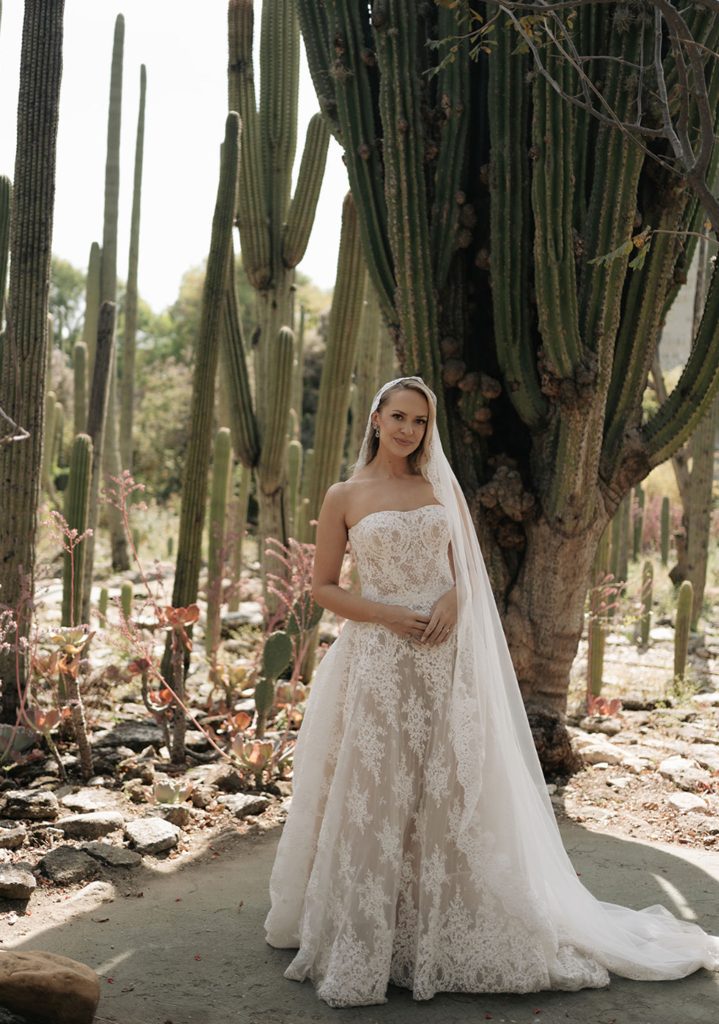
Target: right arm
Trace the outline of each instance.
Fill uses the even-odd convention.
[[[327,491],[318,519],[312,589],[313,598],[322,607],[348,619],[361,622],[370,622],[384,625],[399,635],[420,637],[429,619],[403,607],[374,601],[348,591],[339,585],[339,580],[348,537],[344,513],[345,496],[342,484],[334,484]]]

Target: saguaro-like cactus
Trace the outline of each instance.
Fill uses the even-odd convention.
[[[74,440],[71,453],[68,485],[65,495],[64,513],[69,529],[79,537],[88,529],[88,520],[90,500],[93,446],[91,439],[87,434],[77,434]],[[74,626],[80,624],[82,611],[82,595],[85,555],[88,537],[73,545],[72,552],[65,550],[63,557],[63,581],[62,626]]]
[[[693,586],[689,580],[685,580],[680,585],[677,597],[675,623],[674,666],[674,678],[682,680],[685,676],[689,637],[691,626],[691,619],[693,599]]]
[[[651,616],[653,601],[653,564],[647,560],[643,565],[641,591],[642,612],[640,622],[640,641],[643,647],[648,646],[651,626]]]
[[[85,432],[87,422],[87,382],[88,378],[87,365],[87,347],[84,342],[80,341],[74,345],[73,356],[74,398],[74,430],[76,435]]]
[[[185,462],[176,567],[172,604],[176,609],[194,604],[197,598],[206,501],[219,347],[220,323],[228,274],[233,212],[235,203],[239,141],[239,120],[236,113],[230,112],[226,121],[224,142],[222,147],[220,173],[202,301],[200,328],[196,351],[190,419],[193,426]],[[169,639],[162,667],[163,674],[176,688],[181,681],[172,678],[172,659]]]
[[[9,638],[10,646],[0,652],[0,678],[2,682],[2,720],[15,722],[18,696],[26,682],[27,650],[23,642],[28,634],[34,587],[36,527],[41,471],[48,340],[48,301],[56,164],[56,144],[62,60],[64,0],[27,0],[24,6],[10,241],[10,264],[6,335],[3,343],[0,370],[0,407],[9,419],[11,436],[25,435],[23,440],[0,446],[0,478],[2,482],[2,514],[0,518],[0,589],[3,604],[15,611],[16,630]],[[9,423],[4,419],[1,431],[8,434]]]
[[[5,175],[0,175],[0,329],[4,323],[4,318],[9,249],[12,196],[12,186],[10,180]],[[0,354],[2,344],[0,341]]]
[[[98,321],[100,305],[101,267],[101,249],[99,243],[93,242],[90,249],[86,285],[85,314],[84,313],[82,341],[86,344],[88,355],[88,380],[92,379],[98,328]]]
[[[310,68],[324,114],[342,147],[361,228],[365,259],[385,315],[394,330],[402,373],[420,373],[438,394],[440,430],[477,525],[523,695],[532,715],[553,720],[565,710],[567,688],[581,630],[587,577],[598,539],[625,494],[685,442],[719,386],[719,271],[713,271],[704,312],[680,383],[652,415],[643,415],[642,400],[667,304],[704,214],[682,180],[658,167],[630,129],[622,132],[606,115],[606,106],[628,125],[664,124],[653,87],[636,69],[654,48],[655,24],[645,5],[587,4],[559,30],[548,18],[489,3],[483,13],[492,24],[491,53],[471,60],[466,23],[457,23],[471,5],[388,0],[363,6],[351,0],[297,0]],[[719,22],[706,4],[695,4],[684,13],[709,94],[702,121],[719,111]],[[661,55],[669,105],[687,102],[689,124],[700,124],[700,98],[686,94],[673,48],[664,45]],[[575,54],[601,100],[594,117],[566,99],[582,92],[568,54]],[[650,149],[669,163],[675,158],[669,137],[653,139]],[[566,736],[557,746],[556,768],[561,766]],[[629,261],[646,241],[643,262]],[[533,61],[541,60],[545,74],[533,73]],[[437,47],[421,45],[427,40],[450,41]]]
[[[287,531],[285,447],[291,392],[294,340],[286,328],[293,328],[293,295],[294,269],[304,254],[312,226],[324,169],[329,138],[328,128],[319,115],[310,120],[295,193],[291,199],[291,180],[296,144],[299,77],[299,30],[294,0],[281,0],[263,4],[260,46],[261,93],[259,110],[256,102],[253,58],[254,0],[228,0],[228,66],[229,107],[239,112],[244,129],[237,198],[237,217],[244,268],[258,298],[259,331],[254,352],[255,392],[251,399],[244,354],[239,350],[239,331],[235,328],[225,332],[225,346],[235,351],[228,358],[236,416],[232,423],[233,447],[245,466],[256,469],[260,525],[260,548],[264,562],[265,537],[273,536],[286,543]]]
[[[220,639],[220,616],[222,602],[224,567],[227,552],[225,544],[227,517],[228,494],[232,456],[230,438],[230,431],[226,428],[220,428],[215,437],[213,456],[212,480],[210,496],[210,509],[208,547],[207,590],[207,612],[205,646],[207,655],[212,661]]]
[[[132,470],[132,446],[135,370],[135,346],[137,326],[139,246],[141,201],[142,171],[143,160],[146,88],[146,69],[143,63],[140,70],[140,95],[136,142],[128,275],[125,299],[125,320],[122,355],[121,407],[120,426],[120,451],[123,469]]]
[[[660,532],[661,561],[664,566],[668,565],[670,537],[670,498],[666,495],[662,497],[661,507]]]

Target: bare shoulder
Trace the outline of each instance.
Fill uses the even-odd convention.
[[[344,514],[347,501],[347,482],[341,481],[333,484],[327,489],[322,505],[322,510],[326,517],[337,518],[344,518]]]

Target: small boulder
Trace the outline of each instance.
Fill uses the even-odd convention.
[[[204,810],[214,801],[217,795],[215,788],[208,785],[199,785],[193,789],[190,795],[190,799],[194,807]]]
[[[609,765],[617,765],[621,763],[623,755],[622,751],[608,740],[604,739],[603,736],[595,734],[590,736],[585,734],[586,738],[580,735],[575,737],[575,745],[582,759],[590,765],[596,765],[601,763]]]
[[[124,823],[123,815],[117,811],[95,811],[93,812],[68,816],[57,821],[57,828],[61,829],[65,837],[77,839],[96,839],[123,827]]]
[[[706,800],[695,794],[687,792],[681,792],[670,795],[667,802],[671,806],[680,813],[695,812],[703,813],[709,809]]]
[[[24,825],[12,820],[0,820],[0,849],[12,850],[17,849],[23,845],[27,836],[27,830]]]
[[[113,809],[115,805],[113,797],[101,788],[92,786],[61,797],[60,802],[64,808],[76,814],[88,814],[96,811]]]
[[[68,846],[59,846],[44,856],[39,863],[40,868],[46,876],[59,885],[66,885],[92,878],[97,874],[97,862],[84,851]]]
[[[93,1021],[100,997],[100,985],[96,973],[86,966],[63,956],[42,952],[12,952],[3,950],[0,954],[0,1004],[12,1012],[55,1024],[89,1024]]]
[[[175,804],[160,805],[160,812],[163,819],[175,825],[180,828],[185,828],[189,823],[191,819],[191,811],[189,806],[183,803]]]
[[[130,721],[118,723],[110,729],[96,733],[93,737],[93,745],[112,747],[126,746],[135,752],[141,752],[149,745],[156,747],[161,746],[164,740],[162,731],[159,726],[149,722],[134,722]]]
[[[215,786],[226,793],[235,794],[239,793],[245,788],[246,784],[239,772],[228,765],[221,764],[214,766],[206,775],[205,780],[205,785],[211,785]]]
[[[160,817],[148,817],[148,818],[132,820],[125,825],[125,836],[141,854],[155,854],[167,851],[175,847],[179,841],[180,829],[176,826]]]
[[[82,849],[94,858],[111,867],[136,867],[141,863],[142,859],[141,855],[135,851],[108,843],[98,842],[90,842],[82,845]]]
[[[244,794],[237,794],[225,796],[218,798],[218,803],[232,813],[236,818],[241,819],[250,815],[256,815],[265,811],[270,804],[270,799],[264,795]]]
[[[50,791],[37,791],[26,789],[7,792],[5,800],[4,813],[9,818],[36,821],[55,820],[59,814],[59,803],[54,793]]]
[[[659,765],[658,770],[663,777],[668,779],[681,789],[689,791],[693,790],[704,784],[708,785],[711,781],[710,773],[700,768],[694,761],[679,755],[673,755],[663,760]]]
[[[0,898],[15,900],[26,900],[31,896],[37,885],[36,879],[30,870],[21,866],[3,865],[0,869]]]
[[[623,726],[621,721],[616,717],[604,715],[591,715],[583,718],[579,723],[579,727],[589,733],[598,733],[610,736],[615,735],[621,731]]]

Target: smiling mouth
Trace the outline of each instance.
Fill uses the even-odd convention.
[[[395,438],[395,441],[401,445],[406,446],[411,446],[414,442],[410,440],[403,440],[399,438]]]

